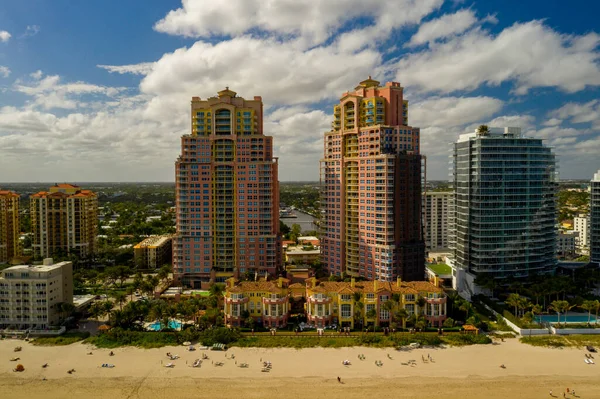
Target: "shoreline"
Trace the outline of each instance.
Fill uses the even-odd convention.
[[[289,398],[314,396],[315,389],[321,390],[316,397],[341,398],[355,398],[371,395],[376,388],[378,397],[395,397],[424,398],[428,397],[525,398],[547,396],[550,388],[558,395],[567,387],[576,388],[580,398],[600,398],[599,364],[589,365],[584,362],[584,350],[572,348],[552,349],[522,344],[515,340],[489,345],[401,350],[361,347],[296,349],[232,348],[225,352],[197,350],[189,353],[183,346],[146,349],[127,347],[112,349],[116,356],[109,356],[110,349],[98,349],[89,344],[77,343],[65,346],[34,346],[21,340],[0,340],[0,384],[5,389],[12,389],[10,398],[62,398],[68,388],[70,397],[103,398],[162,398],[174,395],[181,397],[216,397],[220,396],[269,397],[276,393]],[[168,361],[167,352],[179,355],[174,368],[163,367]],[[209,357],[199,369],[190,366],[203,352]],[[263,361],[270,361],[274,368],[269,372],[261,372]],[[26,370],[21,373],[11,372],[18,362],[23,364]],[[102,363],[114,364],[115,368],[101,368]],[[248,362],[249,368],[238,368],[240,362]],[[23,346],[22,352],[12,352],[16,345]],[[8,361],[13,356],[22,358],[17,362]],[[416,366],[406,365],[409,360],[416,360]],[[351,366],[343,366],[342,361],[348,359]],[[383,361],[383,366],[375,366],[375,360]],[[358,354],[365,354],[365,360],[358,360]],[[223,362],[224,366],[214,366],[213,362]],[[430,355],[434,362],[423,362]],[[76,369],[75,373],[67,374],[70,368]],[[45,363],[50,364],[46,369],[40,366]],[[506,369],[499,368],[500,364],[506,364]]]

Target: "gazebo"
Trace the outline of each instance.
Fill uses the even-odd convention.
[[[476,334],[476,336],[479,332],[479,330],[476,326],[469,324],[465,324],[467,325],[463,325],[462,330],[464,333],[471,334]]]

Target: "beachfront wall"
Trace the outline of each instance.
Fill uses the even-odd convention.
[[[514,331],[518,333],[522,336],[550,335],[550,330],[544,328],[540,329],[523,329],[519,327],[515,324],[506,318],[501,315],[493,309],[486,304],[483,303],[483,306],[489,311],[495,315],[498,320],[502,320]]]
[[[553,334],[560,335],[583,334],[589,335],[590,334],[600,334],[600,328],[556,328],[552,325],[550,328]]]
[[[304,280],[305,284],[289,284],[289,280],[281,278],[275,281],[237,282],[232,278],[227,281],[224,310],[226,324],[232,326],[242,326],[243,316],[250,316],[267,327],[285,327],[291,310],[290,298],[305,300],[304,310],[309,324],[319,328],[333,325],[355,328],[355,324],[392,327],[395,322],[393,315],[398,309],[404,309],[408,315],[416,314],[424,316],[431,326],[441,327],[447,316],[447,299],[442,289],[429,282],[404,282],[399,278],[395,283],[379,281],[366,281],[358,282],[353,279],[349,282],[318,281],[315,277]]]

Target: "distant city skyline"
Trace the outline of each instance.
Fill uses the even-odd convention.
[[[269,3],[244,0],[147,0],[92,2],[4,1],[0,21],[0,179],[7,182],[173,182],[174,160],[179,152],[178,138],[190,131],[189,99],[194,96],[208,97],[228,86],[247,99],[259,92],[265,104],[264,134],[274,137],[273,155],[279,157],[280,181],[317,181],[324,133],[330,129],[333,105],[340,94],[371,75],[376,81],[400,81],[411,101],[410,123],[421,128],[421,153],[427,156],[427,179],[448,180],[448,156],[456,137],[480,125],[521,127],[524,135],[541,139],[556,152],[561,178],[589,180],[600,167],[600,63],[600,37],[596,17],[600,11],[598,2],[574,1],[567,7],[560,1],[381,0],[376,4],[355,0],[302,0],[295,1],[293,12],[283,7],[269,7]]]

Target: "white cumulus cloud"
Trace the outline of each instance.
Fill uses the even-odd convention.
[[[1,30],[0,31],[0,42],[8,42],[12,35],[7,31]]]
[[[382,0],[374,2],[359,0],[214,0],[210,1],[196,0],[182,0],[182,7],[170,12],[153,26],[157,31],[189,37],[228,36],[237,36],[242,35],[254,29],[280,35],[301,36],[313,44],[318,44],[327,40],[346,23],[359,17],[372,18],[377,26],[385,26],[390,29],[408,22],[415,10],[427,9],[429,13],[440,6],[444,0]]]
[[[477,19],[474,12],[471,10],[467,9],[465,10],[461,10],[453,14],[446,14],[439,18],[423,23],[407,45],[410,46],[417,46],[437,39],[446,37],[464,32],[476,23]]]
[[[525,23],[517,23],[496,35],[491,34],[485,30],[477,29],[442,43],[434,43],[425,51],[413,53],[403,58],[392,66],[397,69],[397,77],[422,90],[447,93],[462,90],[473,90],[483,85],[497,86],[504,82],[514,82],[516,94],[524,94],[534,87],[556,87],[567,92],[575,92],[590,86],[596,87],[600,85],[600,65],[598,61],[600,57],[597,47],[600,42],[600,35],[593,33],[577,36],[569,36],[558,33],[538,20]]]
[[[0,66],[0,76],[6,78],[10,75],[11,71],[8,67],[4,66]]]
[[[126,74],[145,75],[149,74],[152,70],[154,66],[155,62],[144,62],[144,63],[125,65],[97,65],[98,68],[104,69],[111,73]]]

